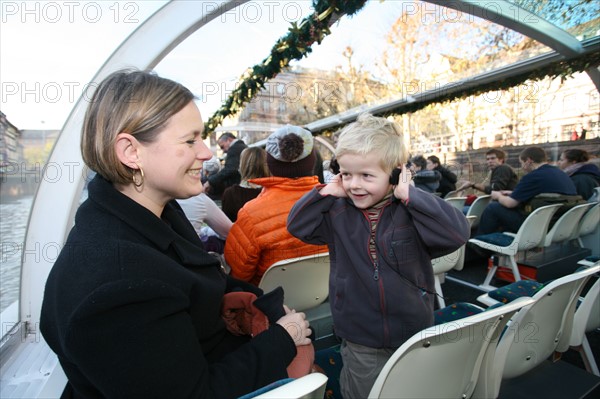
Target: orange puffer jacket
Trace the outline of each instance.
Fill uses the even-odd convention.
[[[307,192],[319,183],[316,176],[295,178],[272,177],[253,179],[249,181],[264,187],[258,197],[246,203],[239,211],[237,220],[233,225],[227,238],[224,252],[225,260],[231,268],[231,275],[237,278],[258,285],[264,272],[275,262],[285,259],[322,253],[328,251],[327,246],[318,246],[304,243],[291,235],[287,230],[286,224],[288,214],[294,204]]]

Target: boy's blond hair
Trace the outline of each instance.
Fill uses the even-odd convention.
[[[407,162],[408,158],[408,149],[404,142],[404,138],[399,126],[394,122],[382,117],[376,117],[368,113],[364,113],[359,115],[356,121],[343,128],[339,136],[335,154],[338,159],[346,153],[365,155],[372,152],[376,152],[379,156],[381,168],[387,172],[391,172],[395,168]]]

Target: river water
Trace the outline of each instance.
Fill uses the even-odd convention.
[[[10,304],[19,299],[19,293],[22,249],[24,245],[25,233],[33,198],[33,195],[14,198],[8,197],[3,197],[0,203],[0,309],[0,313],[6,309]]]

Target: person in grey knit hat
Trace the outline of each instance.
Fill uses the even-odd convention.
[[[275,131],[268,137],[266,146],[267,156],[267,164],[272,175],[275,176],[293,178],[310,176],[314,176],[314,167],[316,160],[316,156],[314,150],[314,140],[312,134],[307,130],[297,126],[287,125]]]
[[[226,241],[224,254],[226,262],[231,268],[231,275],[239,279],[258,285],[264,273],[272,264],[281,260],[327,252],[327,246],[307,244],[294,237],[287,231],[286,222],[290,209],[302,196],[320,183],[314,172],[316,158],[313,137],[309,131],[297,126],[286,125],[273,132],[266,141],[267,165],[271,173],[269,177],[250,179],[249,182],[263,187],[261,193],[254,199],[249,201],[238,211],[237,218],[230,231]]]

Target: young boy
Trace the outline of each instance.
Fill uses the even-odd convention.
[[[415,188],[410,182],[410,173],[405,166],[408,156],[399,127],[393,122],[365,113],[341,132],[336,151],[340,172],[335,181],[315,187],[295,204],[288,217],[288,231],[306,243],[328,245],[331,259],[331,271],[329,285],[332,314],[337,335],[343,338],[341,352],[343,363],[340,379],[342,394],[344,398],[365,398],[386,361],[401,344],[414,334],[433,324],[433,309],[435,290],[431,259],[451,253],[465,243],[469,236],[469,226],[463,214],[440,198]],[[401,166],[399,182],[390,183],[390,175],[394,169]]]

